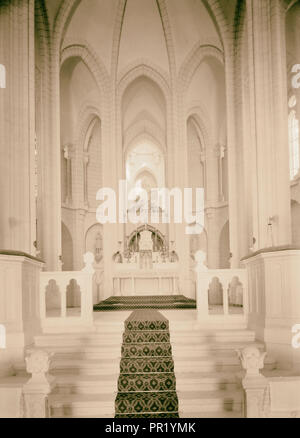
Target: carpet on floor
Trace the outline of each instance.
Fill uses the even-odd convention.
[[[183,295],[152,295],[150,296],[112,296],[100,302],[94,306],[94,311],[110,311],[123,310],[146,309],[196,309],[196,302],[194,299],[188,298]]]
[[[115,418],[178,418],[178,400],[176,390],[176,381],[174,371],[174,365],[170,341],[169,322],[163,315],[156,310],[150,309],[141,309],[133,311],[124,323],[125,327],[121,350],[120,373],[118,381],[118,393],[115,400]]]

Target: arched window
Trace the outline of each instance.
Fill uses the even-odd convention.
[[[297,119],[295,107],[296,105],[296,97],[292,96],[289,100],[289,109],[290,109],[288,121],[289,139],[289,145],[290,167],[290,179],[292,180],[298,173],[300,168],[299,145],[299,120]]]

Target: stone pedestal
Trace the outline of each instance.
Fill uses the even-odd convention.
[[[300,370],[300,348],[296,348],[291,344],[295,335],[293,331],[295,325],[300,323],[300,295],[299,291],[300,283],[300,249],[290,249],[278,248],[276,249],[262,250],[243,260],[243,262],[248,271],[249,293],[249,328],[255,330],[257,338],[265,342],[267,349],[277,361],[280,368],[292,368],[295,370]]]
[[[264,359],[266,354],[265,352],[261,352],[255,347],[245,347],[243,350],[237,352],[243,368],[246,372],[244,377],[242,380],[242,385],[245,391],[245,416],[248,418],[260,418],[264,416],[264,408],[265,397],[268,385],[268,381],[264,376],[260,374],[260,369],[264,368]]]
[[[24,403],[24,418],[50,418],[50,413],[48,401],[48,396],[54,387],[55,385],[55,378],[49,374],[50,359],[51,355],[47,352],[43,350],[33,350],[28,351],[29,354],[26,358],[26,370],[33,375],[23,387]]]
[[[5,348],[0,349],[0,375],[8,375],[13,373],[13,365],[24,361],[24,348],[32,343],[34,335],[41,331],[40,316],[40,295],[39,284],[40,274],[43,264],[42,262],[23,253],[19,253],[10,251],[1,251],[0,256],[0,321],[6,332],[6,337]]]

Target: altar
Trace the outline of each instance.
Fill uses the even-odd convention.
[[[120,264],[117,269],[114,270],[113,277],[113,294],[116,296],[152,295],[175,295],[179,294],[178,273],[178,268],[177,263],[167,263],[157,266],[154,264],[153,269],[148,269],[142,270],[137,267],[131,266],[130,267],[125,264]]]
[[[115,258],[112,278],[113,288],[113,296],[156,295],[175,295],[179,294],[179,290],[178,261],[172,252],[170,253],[164,249],[160,251],[153,251],[153,233],[146,228],[139,232],[138,246],[135,245],[136,250],[124,254],[118,253]]]

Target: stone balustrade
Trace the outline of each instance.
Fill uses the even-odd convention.
[[[195,269],[196,275],[196,294],[198,319],[202,321],[214,316],[233,317],[241,314],[246,319],[248,311],[248,278],[246,269],[207,269],[203,262],[203,258],[199,255]]]
[[[42,272],[40,275],[40,310],[42,327],[44,332],[60,331],[63,327],[64,331],[90,329],[93,325],[93,285],[94,269],[93,267],[94,257],[92,253],[87,253],[84,257],[85,266],[82,271],[68,271]]]

